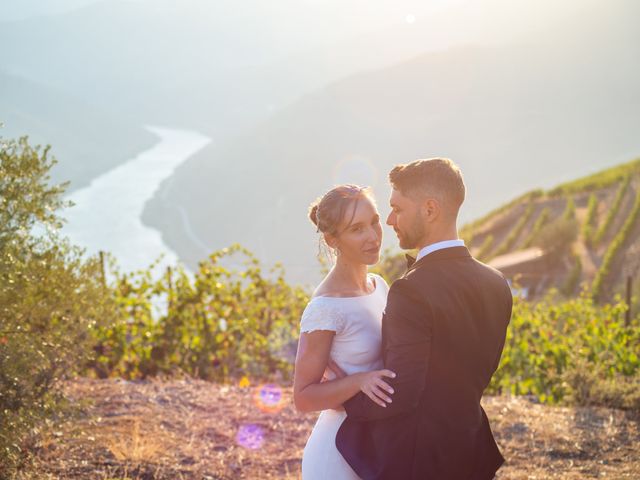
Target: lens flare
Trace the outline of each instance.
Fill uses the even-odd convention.
[[[378,169],[369,158],[359,155],[349,155],[344,158],[335,165],[333,171],[333,181],[335,184],[354,183],[363,186],[370,186],[375,188],[378,180]]]
[[[247,424],[240,427],[236,435],[236,443],[241,446],[248,449],[255,450],[261,448],[264,442],[264,434],[263,430],[260,426],[253,424]]]
[[[254,395],[254,401],[257,407],[262,411],[266,413],[275,413],[281,410],[284,406],[284,401],[282,389],[277,384],[266,384],[256,388]]]

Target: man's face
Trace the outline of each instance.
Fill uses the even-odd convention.
[[[387,219],[386,223],[393,227],[399,240],[400,247],[403,249],[410,249],[417,248],[422,242],[425,235],[425,228],[421,216],[419,204],[410,198],[403,195],[400,191],[393,188],[390,200],[391,211]]]

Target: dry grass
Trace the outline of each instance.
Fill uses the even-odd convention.
[[[256,397],[256,388],[218,385],[196,380],[133,382],[79,379],[64,385],[66,396],[79,406],[79,413],[40,438],[31,471],[18,474],[16,478],[130,480],[165,480],[196,479],[200,480],[255,479],[298,479],[302,449],[315,420],[316,414],[301,415],[292,408],[289,389],[282,389],[282,400],[277,406],[260,404]],[[640,414],[603,408],[568,408],[543,406],[523,398],[491,397],[483,401],[497,440],[508,462],[497,475],[499,479],[531,479],[640,478]]]

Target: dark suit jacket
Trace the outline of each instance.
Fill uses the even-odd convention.
[[[472,258],[466,247],[452,247],[428,254],[409,268],[408,272],[391,286],[382,324],[382,348],[385,367],[395,372],[398,377],[388,381],[394,389],[393,402],[385,408],[378,406],[361,392],[344,404],[348,416],[337,433],[336,447],[362,479],[479,480],[492,479],[504,460],[495,442],[485,413],[480,404],[481,397],[499,363],[511,314],[512,296],[508,284],[499,272]]]

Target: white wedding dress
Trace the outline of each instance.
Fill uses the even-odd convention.
[[[375,283],[375,289],[371,294],[355,297],[313,297],[305,308],[301,320],[301,333],[317,330],[331,330],[336,332],[331,348],[330,356],[346,374],[382,369],[381,348],[381,322],[389,288],[383,278],[374,274],[369,274],[369,278]],[[336,433],[347,415],[344,411],[324,410],[320,414],[305,447],[302,460],[302,480],[355,480],[360,479],[344,459],[335,446]]]

